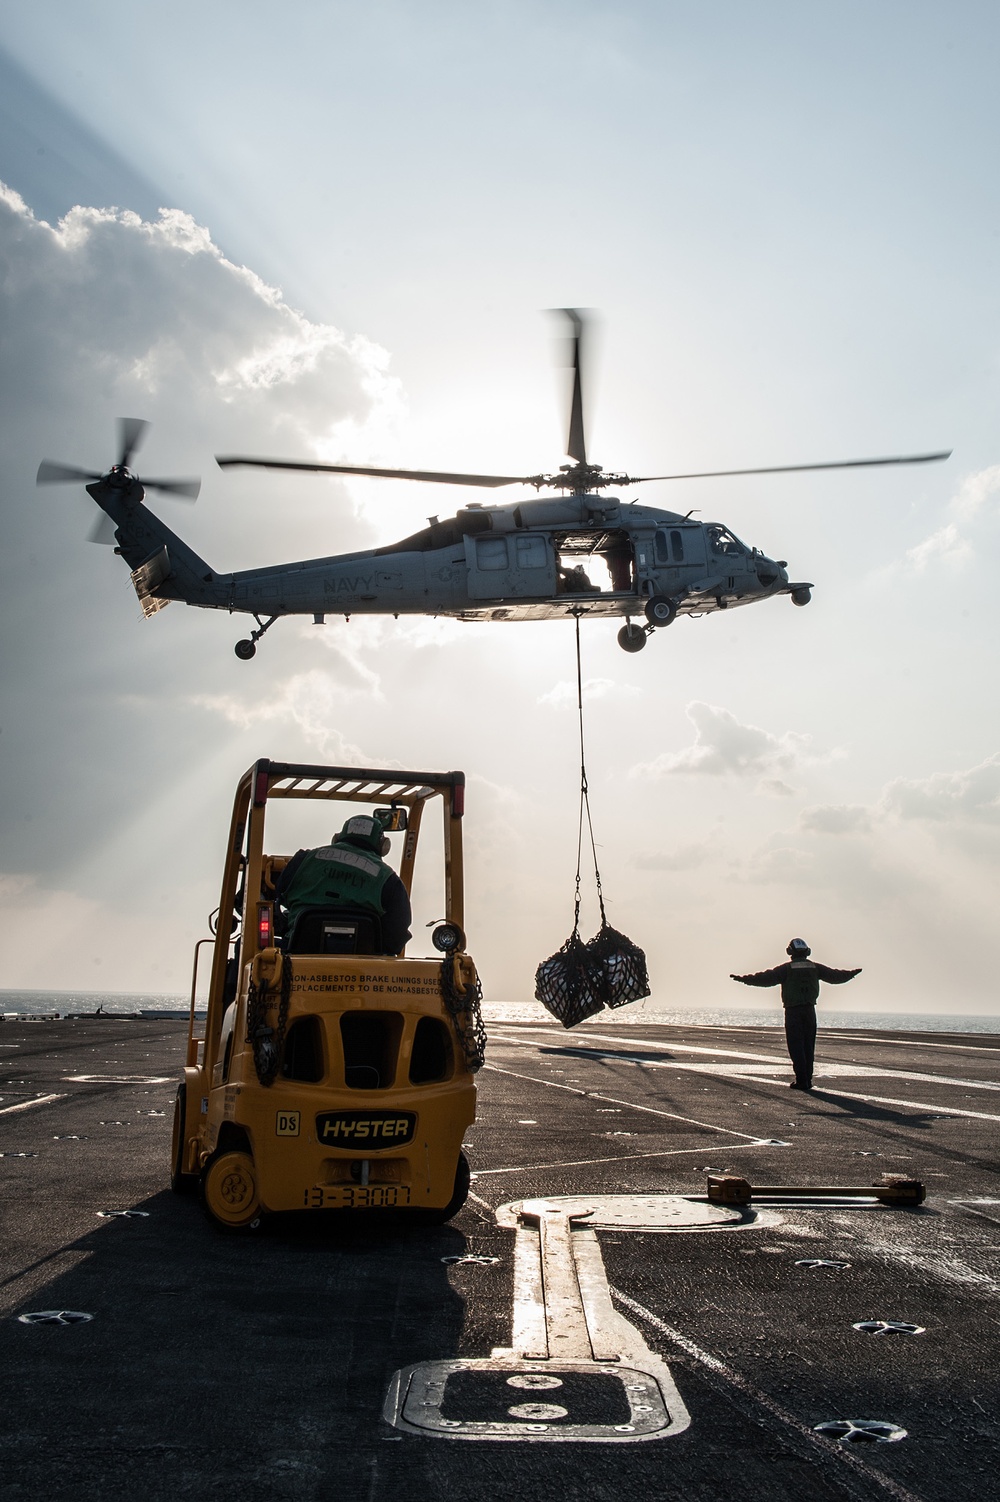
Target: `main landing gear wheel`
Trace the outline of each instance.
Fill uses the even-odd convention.
[[[261,1219],[261,1208],[253,1160],[249,1153],[241,1151],[222,1151],[210,1159],[202,1174],[202,1195],[206,1212],[219,1229],[229,1232],[244,1232],[258,1229]]]
[[[617,637],[618,643],[623,650],[632,653],[640,651],[646,646],[647,634],[643,628],[629,621],[618,633]]]
[[[197,1186],[197,1176],[184,1171],[183,1164],[185,1141],[186,1106],[186,1085],[182,1082],[178,1087],[175,1100],[172,1134],[171,1169],[170,1185],[173,1192],[179,1194],[191,1194]]]
[[[671,624],[677,615],[677,607],[674,601],[666,597],[660,596],[653,596],[647,602],[644,608],[645,617],[652,627],[665,627]]]

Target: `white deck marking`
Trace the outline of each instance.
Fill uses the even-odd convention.
[[[476,1169],[473,1176],[477,1179],[486,1176],[554,1169],[575,1166],[592,1166],[606,1163],[627,1162],[641,1159],[680,1155],[705,1154],[712,1150],[711,1146],[703,1145],[695,1148],[638,1152],[615,1156],[488,1169]],[[774,1147],[776,1142],[757,1139],[749,1143],[731,1144],[739,1147],[742,1152],[758,1147]]]
[[[915,1041],[911,1039],[900,1039],[862,1034],[843,1033],[836,1029],[831,1028],[826,1030],[825,1037],[831,1041],[844,1040],[912,1048],[934,1048],[994,1053],[1000,1060],[1000,1047],[983,1045]]]
[[[707,1123],[675,1113],[591,1091],[587,1091],[553,1081],[525,1075],[487,1063],[486,1069],[530,1082],[566,1091],[587,1099],[600,1100],[664,1118],[676,1120],[715,1132],[737,1137],[745,1141],[760,1144],[760,1135],[742,1133],[733,1128]]]
[[[959,1088],[1000,1091],[1000,1082],[980,1080],[870,1065],[862,1065],[817,1059],[816,1077],[850,1076],[859,1077],[877,1077],[947,1085]],[[582,1041],[574,1046],[576,1052],[597,1058],[658,1069],[670,1069],[735,1077],[753,1078],[746,1064],[709,1063],[670,1059],[660,1060],[637,1056],[636,1048],[608,1050],[587,1047]],[[787,1057],[691,1047],[686,1045],[659,1044],[650,1046],[672,1053],[675,1049],[693,1053],[712,1054],[717,1053],[752,1063],[754,1070],[768,1071],[775,1069],[790,1070],[791,1066]],[[538,1044],[524,1041],[520,1046],[538,1049]],[[516,1044],[518,1040],[505,1037],[504,1042]]]
[[[787,1056],[752,1053],[732,1049],[690,1045],[657,1040],[629,1039],[625,1048],[617,1056],[627,1057],[629,1052],[635,1052],[638,1047],[647,1048],[660,1052],[671,1053],[676,1052],[717,1055],[725,1057],[763,1062],[788,1063]],[[579,1041],[565,1044],[567,1048],[581,1048],[585,1041],[621,1044],[624,1040],[606,1035],[588,1033],[579,1035]],[[520,1032],[542,1032],[548,1039],[553,1036],[549,1030],[539,1027],[525,1027]],[[504,1036],[504,1041],[515,1043],[524,1042],[518,1035]],[[494,1038],[502,1030],[494,1029]],[[565,1036],[561,1033],[554,1035],[558,1038]]]
[[[868,1466],[855,1451],[815,1433],[812,1428],[723,1361],[706,1351],[637,1302],[616,1289],[610,1289],[613,1298],[667,1337],[670,1341],[728,1385],[737,1389],[829,1458],[835,1458],[852,1468],[868,1482],[880,1487],[899,1502],[922,1502],[922,1500],[889,1477]]]
[[[958,1207],[976,1216],[1000,1226],[1000,1200],[992,1199],[979,1199],[975,1200],[951,1200],[946,1203]],[[985,1205],[989,1205],[994,1213],[990,1213],[982,1208]]]
[[[62,1077],[65,1082],[102,1084],[106,1083],[143,1085],[167,1083],[173,1083],[173,1077],[138,1075],[111,1075],[80,1074]]]
[[[979,1112],[938,1103],[932,1104],[851,1092],[823,1087],[817,1092],[824,1097],[841,1098],[871,1103],[906,1107],[916,1111],[927,1112],[941,1117],[958,1116],[1000,1123],[1000,1115]],[[781,1082],[766,1080],[758,1077],[753,1082],[762,1083],[781,1084]]]
[[[65,1098],[65,1093],[51,1093],[12,1105],[0,1108],[0,1114],[8,1114],[26,1110]]]

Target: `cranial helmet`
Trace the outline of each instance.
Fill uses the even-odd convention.
[[[793,938],[787,947],[786,952],[793,960],[798,959],[805,959],[811,952],[810,948],[802,938]]]
[[[339,833],[334,836],[334,843],[345,843],[378,855],[386,853],[389,843],[385,836],[382,822],[376,818],[364,815],[355,815],[348,819]]]

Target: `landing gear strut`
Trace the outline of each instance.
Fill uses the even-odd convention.
[[[253,617],[257,623],[258,629],[252,632],[250,637],[237,642],[234,649],[236,657],[247,662],[254,657],[257,649],[256,644],[278,617],[273,615],[264,622],[256,613]]]

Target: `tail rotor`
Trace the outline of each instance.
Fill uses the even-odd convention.
[[[132,457],[142,444],[150,425],[147,420],[135,418],[120,418],[118,422],[118,459],[108,472],[95,472],[49,460],[41,461],[36,476],[36,484],[83,483],[88,486],[102,482],[117,491],[130,491],[136,504],[141,504],[146,489],[156,489],[179,500],[194,502],[200,493],[200,480],[145,479],[140,482],[138,477],[130,468]],[[112,517],[103,513],[88,534],[88,541],[105,545],[114,544],[116,527]]]

